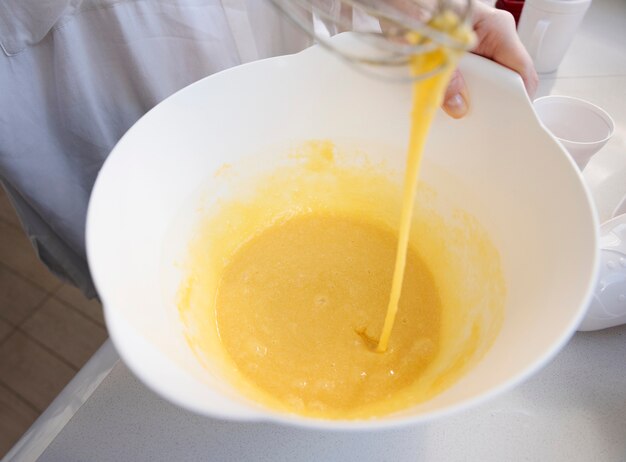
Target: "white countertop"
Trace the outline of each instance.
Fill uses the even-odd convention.
[[[231,461],[332,460],[383,461],[567,461],[626,462],[626,325],[603,331],[577,334],[550,364],[525,383],[480,406],[434,423],[390,431],[362,433],[323,432],[288,428],[263,423],[247,424],[219,421],[193,415],[165,401],[143,386],[118,358],[109,341],[104,345],[6,457],[6,461],[172,461],[201,460]],[[588,99],[608,111],[616,122],[616,132],[613,138],[589,164],[584,175],[598,201],[600,218],[604,221],[626,192],[626,0],[594,0],[582,26],[558,72],[542,76],[538,95],[563,94]]]

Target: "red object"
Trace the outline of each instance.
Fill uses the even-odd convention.
[[[497,0],[495,6],[496,8],[508,11],[512,14],[515,20],[516,25],[518,24],[519,20],[524,4],[524,0]]]

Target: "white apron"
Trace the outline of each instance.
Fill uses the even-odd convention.
[[[274,10],[267,0],[0,0],[0,177],[40,258],[56,274],[78,286],[88,296],[96,296],[86,263],[84,235],[88,199],[97,174],[109,152],[129,127],[158,102],[190,83],[220,70],[256,59],[299,51],[310,44],[310,39]]]

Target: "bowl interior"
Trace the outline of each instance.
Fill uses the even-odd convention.
[[[103,303],[110,335],[123,360],[149,386],[172,401],[202,414],[239,419],[272,419],[301,425],[351,428],[385,426],[428,419],[485,398],[521,380],[548,360],[568,339],[581,318],[593,284],[597,262],[595,213],[576,167],[555,140],[539,125],[518,75],[479,57],[467,56],[461,65],[472,97],[471,113],[458,122],[439,113],[429,137],[423,178],[482,223],[500,253],[508,291],[504,325],[495,343],[478,365],[452,387],[429,402],[373,422],[327,422],[274,414],[242,398],[217,372],[203,368],[185,342],[174,299],[183,274],[176,263],[190,235],[194,220],[181,212],[223,163],[240,162],[277,144],[313,139],[347,140],[359,146],[375,160],[385,159],[392,168],[403,169],[409,122],[411,86],[372,79],[352,69],[317,47],[302,53],[248,64],[206,78],[173,95],[144,116],[120,141],[103,167],[94,189],[88,213],[87,244],[90,267]],[[351,40],[349,33],[334,40]]]

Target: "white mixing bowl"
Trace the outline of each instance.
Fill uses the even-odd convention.
[[[363,421],[325,421],[275,413],[244,398],[218,374],[207,372],[185,342],[175,303],[175,293],[182,274],[169,257],[175,249],[183,248],[191,224],[178,215],[223,162],[239,162],[276,143],[310,139],[356,139],[366,152],[369,146],[391,146],[372,155],[386,158],[390,166],[402,169],[409,126],[411,86],[377,80],[359,73],[316,46],[296,55],[259,61],[218,73],[187,87],[158,105],[132,127],[111,153],[99,175],[92,194],[87,223],[87,248],[91,271],[103,303],[109,334],[124,361],[145,384],[171,401],[200,414],[238,420],[264,420],[321,428],[379,428],[423,421],[478,403],[520,382],[543,366],[567,342],[583,315],[594,286],[597,267],[597,226],[594,208],[575,164],[538,122],[519,76],[485,59],[468,55],[461,65],[471,96],[471,113],[459,122],[438,114],[427,145],[423,178],[479,220],[499,250],[507,289],[505,319],[500,333],[485,357],[456,384],[428,402],[387,417]],[[459,186],[431,174],[435,167],[461,180],[472,194],[458,194]],[[350,42],[350,34],[334,38]]]

